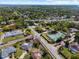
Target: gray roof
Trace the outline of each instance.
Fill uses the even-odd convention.
[[[5,58],[9,56],[9,54],[16,52],[16,48],[12,47],[8,47],[4,49],[3,49],[1,54],[1,58]]]
[[[76,24],[79,24],[79,21],[72,21]]]
[[[71,32],[79,31],[78,29],[74,28],[70,28]]]
[[[7,32],[3,35],[5,36],[3,37],[7,37],[19,35],[24,33],[20,30],[13,30],[15,31]]]
[[[20,46],[22,46],[22,48],[26,50],[27,49],[28,49],[32,48],[32,44],[30,43],[24,43]]]

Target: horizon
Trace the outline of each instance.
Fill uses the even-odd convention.
[[[79,0],[1,0],[0,3],[0,5],[79,5]]]
[[[40,4],[0,4],[1,5],[32,5],[36,6],[36,5],[40,6],[44,6]],[[47,5],[43,4],[46,6],[64,6],[62,5]],[[71,6],[79,6],[79,5],[70,5]],[[65,6],[69,6],[69,3],[68,5],[63,5]]]

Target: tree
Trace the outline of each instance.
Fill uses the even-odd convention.
[[[3,16],[0,16],[0,22],[4,21],[3,20]]]
[[[69,30],[67,29],[69,28],[65,27],[64,26],[63,31],[67,32]]]
[[[79,59],[79,54],[75,54],[77,55],[74,55],[70,58],[73,59]]]
[[[42,28],[40,26],[36,26],[35,29],[37,32],[41,33],[42,32]]]
[[[24,29],[24,33],[25,35],[29,35],[32,34],[31,29],[27,28],[28,29]]]
[[[28,28],[25,30],[31,32],[31,29]]]
[[[79,31],[77,32],[76,32],[75,36],[76,40],[75,41],[79,43]]]
[[[10,27],[8,26],[4,26],[3,29],[5,31],[9,31],[10,29]]]
[[[39,42],[35,41],[33,44],[34,47],[39,48],[40,44]]]
[[[9,26],[11,30],[12,30],[16,29],[16,25],[14,24],[10,26]]]

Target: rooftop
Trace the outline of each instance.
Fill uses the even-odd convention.
[[[20,30],[16,30],[9,32],[5,32],[4,35],[4,37],[16,36],[17,35],[23,34],[24,33]]]
[[[32,44],[30,43],[24,43],[21,45],[24,50],[28,50],[32,48]]]
[[[75,43],[77,44],[70,44],[70,50],[74,52],[75,53],[79,53],[79,44]]]
[[[8,47],[3,49],[2,48],[1,58],[5,58],[9,56],[9,54],[16,52],[16,49],[13,47]]]
[[[79,31],[78,29],[74,28],[70,28],[70,31],[73,32]]]
[[[64,38],[65,36],[63,33],[59,32],[58,32],[54,34],[48,34],[48,37],[52,39],[52,40],[56,42],[59,38]]]

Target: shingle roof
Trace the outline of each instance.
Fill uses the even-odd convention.
[[[3,35],[5,36],[3,37],[7,37],[19,35],[24,33],[20,30],[13,30],[15,31],[7,32]]]
[[[79,45],[71,45],[71,47],[74,51],[75,49],[75,52],[79,52]]]
[[[3,49],[1,54],[1,58],[5,58],[9,56],[9,54],[16,52],[16,49],[13,47],[8,47],[4,49]]]
[[[71,32],[79,31],[78,29],[74,28],[70,28]]]

